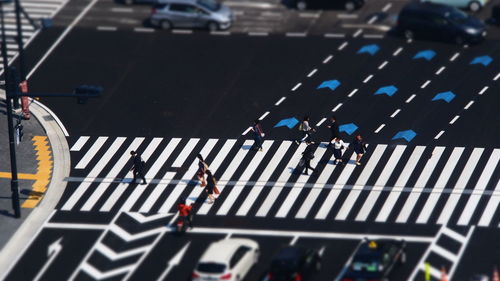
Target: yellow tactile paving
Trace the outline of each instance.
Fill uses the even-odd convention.
[[[21,207],[26,208],[35,208],[42,198],[45,192],[50,181],[53,165],[52,157],[52,153],[48,144],[47,137],[43,136],[36,136],[31,139],[34,143],[38,162],[37,173],[33,175],[35,180],[32,186],[32,190],[27,198],[24,202]],[[18,177],[21,179],[21,176]]]

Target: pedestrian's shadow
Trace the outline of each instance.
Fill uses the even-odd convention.
[[[8,217],[15,218],[15,215],[6,210],[0,210],[0,215],[2,215]]]
[[[254,147],[251,145],[243,145],[241,148],[244,150],[254,150],[252,148]]]

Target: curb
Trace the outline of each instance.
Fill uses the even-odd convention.
[[[49,111],[45,107],[33,102],[30,106],[30,110],[32,114],[38,121],[46,133],[51,147],[53,158],[53,172],[48,189],[40,203],[30,214],[15,233],[14,235],[4,247],[1,252],[0,257],[0,280],[3,280],[38,235],[44,224],[52,215],[57,204],[65,189],[67,182],[63,180],[70,175],[70,167],[71,167],[69,147],[63,130],[59,125]],[[4,90],[0,90],[0,97],[5,98]]]

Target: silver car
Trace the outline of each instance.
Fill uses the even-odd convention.
[[[233,19],[233,15],[230,8],[217,2],[214,0],[168,0],[154,6],[152,12],[150,19],[151,24],[165,29],[178,28],[206,28],[212,31],[230,28]]]

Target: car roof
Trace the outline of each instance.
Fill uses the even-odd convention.
[[[369,256],[376,257],[380,256],[387,251],[390,246],[393,245],[397,246],[398,248],[402,247],[402,242],[397,240],[385,239],[377,239],[379,240],[374,240],[364,241],[359,248],[356,254],[356,256]]]
[[[423,11],[428,13],[439,14],[443,14],[443,13],[455,10],[456,9],[450,6],[436,3],[426,2],[411,2],[404,7],[402,11],[406,11],[419,12]]]
[[[256,242],[252,240],[248,239],[240,238],[228,238],[230,239],[225,239],[214,242],[209,246],[201,257],[200,262],[215,262],[220,263],[227,264],[234,253],[240,246],[246,246],[252,248],[257,248],[258,246]]]

